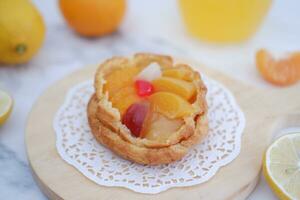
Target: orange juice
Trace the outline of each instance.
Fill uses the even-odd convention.
[[[244,40],[250,37],[257,29],[260,23],[266,14],[270,5],[272,0],[179,0],[180,6],[184,20],[189,31],[195,36],[207,41],[220,42],[236,42]]]

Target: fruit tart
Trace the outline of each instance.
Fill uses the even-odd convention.
[[[87,108],[89,124],[96,140],[124,158],[142,164],[154,165],[169,163],[181,159],[189,150],[194,145],[200,142],[207,135],[208,129],[206,94],[207,90],[199,74],[186,64],[175,63],[171,57],[167,56],[151,54],[145,54],[139,53],[130,58],[120,57],[114,57],[106,61],[100,65],[96,73],[94,83],[95,93],[91,98]]]

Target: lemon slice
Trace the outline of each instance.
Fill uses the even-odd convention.
[[[266,179],[268,183],[277,196],[281,199],[300,199],[300,133],[294,133],[283,136],[277,140],[267,149],[264,160],[263,172]]]
[[[12,110],[13,105],[13,101],[11,97],[5,92],[0,90],[0,125],[1,125],[6,121],[10,114]]]

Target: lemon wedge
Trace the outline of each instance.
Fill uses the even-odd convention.
[[[0,90],[0,125],[2,125],[8,118],[12,110],[13,105],[13,101],[11,97],[5,92]]]
[[[274,142],[267,150],[264,159],[263,173],[269,185],[278,197],[278,198],[282,200],[291,199],[300,199],[300,133],[293,133],[281,137]]]

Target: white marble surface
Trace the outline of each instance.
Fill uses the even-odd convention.
[[[50,85],[67,74],[87,64],[96,63],[105,58],[115,55],[127,55],[139,51],[148,51],[190,57],[207,65],[253,85],[259,87],[271,88],[271,86],[262,81],[255,69],[253,56],[256,49],[262,47],[271,48],[277,52],[300,49],[300,15],[299,11],[300,1],[296,0],[275,0],[272,9],[265,21],[264,25],[252,39],[242,44],[230,45],[214,45],[200,42],[188,36],[184,30],[175,0],[130,0],[126,17],[119,32],[107,37],[98,39],[86,39],[79,37],[66,27],[57,8],[57,1],[47,0],[41,1],[33,0],[42,12],[47,24],[47,36],[44,46],[35,58],[29,63],[14,67],[0,66],[0,88],[10,91],[15,101],[14,110],[8,122],[0,128],[0,199],[21,199],[25,200],[40,199],[46,199],[36,185],[31,175],[26,156],[24,140],[24,131],[27,116],[36,98]],[[261,199],[276,199],[262,178],[254,192],[248,198],[252,200]]]

